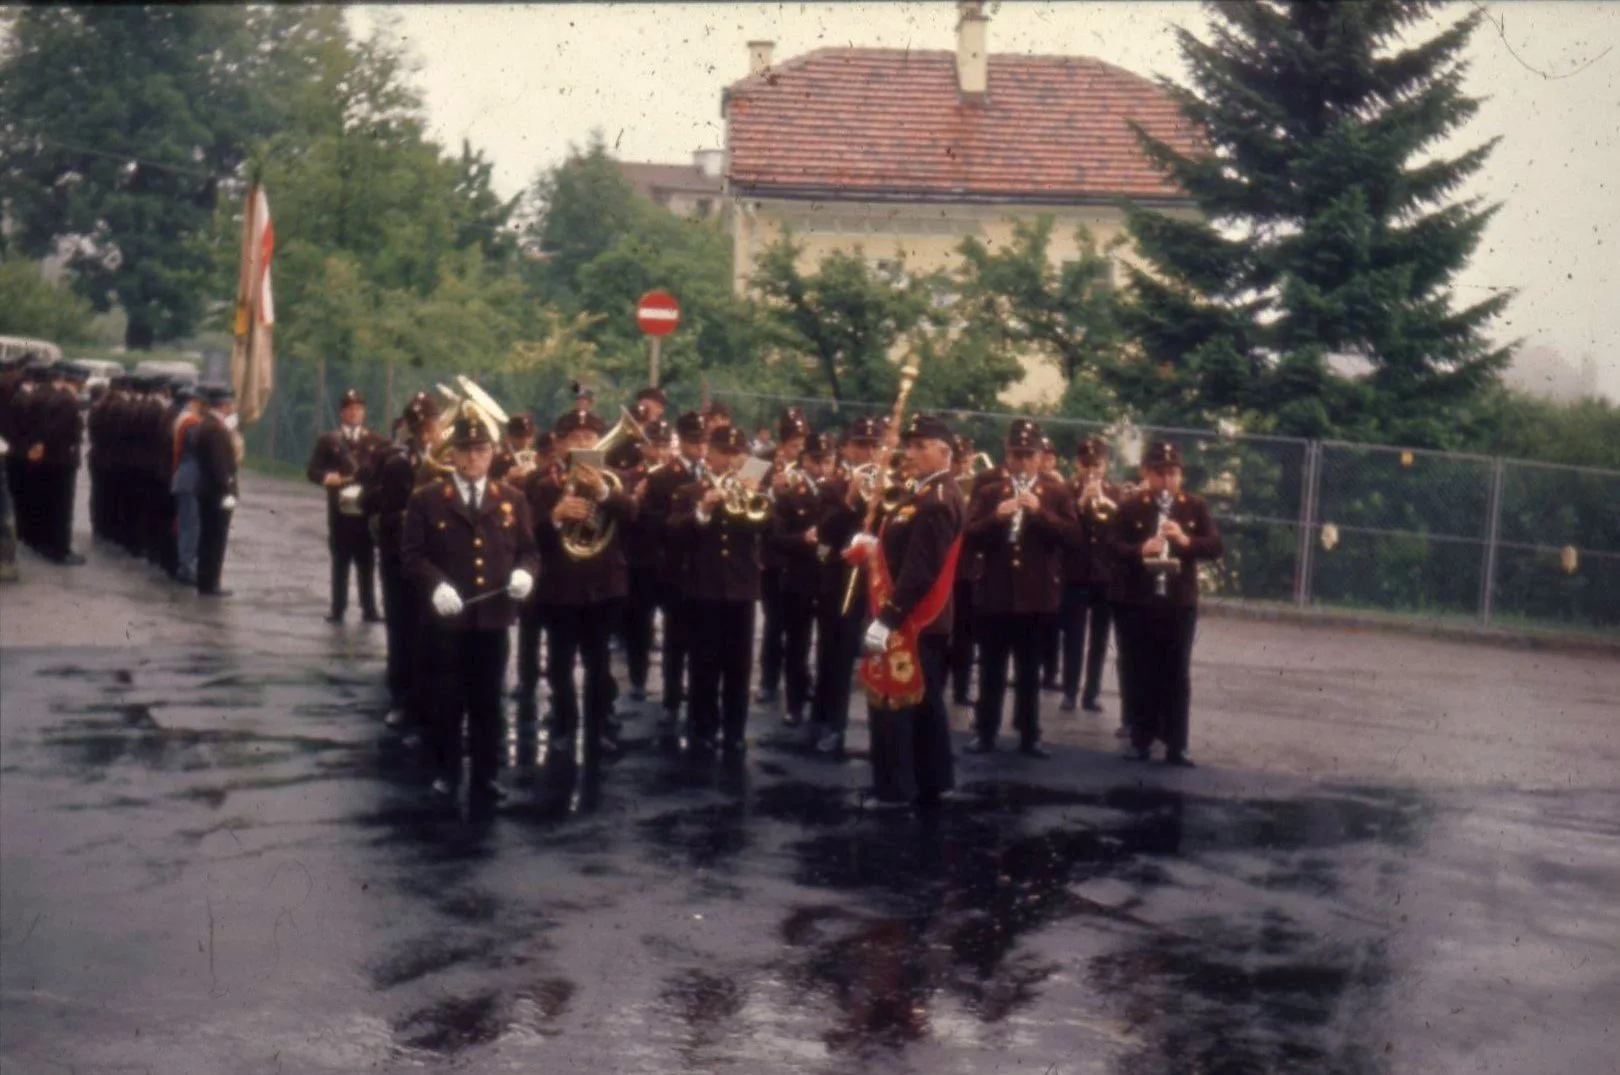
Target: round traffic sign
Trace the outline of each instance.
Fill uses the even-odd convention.
[[[680,313],[678,302],[670,293],[662,290],[649,292],[642,296],[638,302],[636,312],[637,324],[644,334],[655,336],[667,335],[673,331],[679,323]]]

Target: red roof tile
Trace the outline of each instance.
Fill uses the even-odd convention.
[[[1125,120],[1134,119],[1156,135],[1187,151],[1196,145],[1171,99],[1151,81],[1090,57],[989,56],[987,101],[972,104],[959,99],[954,52],[859,48],[817,49],[734,84],[725,93],[729,132],[729,176],[735,188],[745,193],[954,200],[1087,201],[1123,195],[1151,200],[1183,197],[1143,156]]]

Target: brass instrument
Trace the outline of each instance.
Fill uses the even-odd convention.
[[[1154,589],[1156,596],[1163,597],[1167,595],[1169,578],[1180,574],[1181,568],[1180,560],[1172,554],[1168,540],[1158,556],[1145,558],[1143,562],[1145,567],[1154,578]],[[1174,501],[1172,494],[1167,490],[1161,490],[1156,499],[1157,516],[1156,534],[1162,538]]]
[[[1079,499],[1083,501],[1083,510],[1089,519],[1098,523],[1108,523],[1118,511],[1118,505],[1105,492],[1101,477],[1081,485]],[[1084,501],[1085,491],[1093,486],[1096,486],[1096,494],[1088,501]]]
[[[458,375],[456,380],[462,389],[460,393],[442,383],[435,384],[438,390],[450,404],[441,416],[441,429],[448,431],[457,419],[464,418],[476,420],[482,423],[488,432],[492,443],[500,443],[504,438],[505,427],[509,419],[503,408],[485,391],[465,375]],[[450,438],[444,435],[439,444],[431,449],[429,454],[435,467],[444,475],[454,470],[448,461],[450,450]]]
[[[724,498],[722,506],[726,513],[753,522],[763,522],[769,515],[773,502],[772,498],[763,488],[750,492],[739,476],[734,472],[729,471],[719,476],[713,485],[721,491]]]
[[[559,540],[564,553],[575,561],[592,559],[602,554],[612,541],[617,526],[613,520],[603,518],[600,511],[600,499],[622,492],[623,485],[618,476],[604,465],[600,467],[588,465],[571,455],[568,474],[564,484],[564,495],[589,499],[592,503],[590,514],[583,520],[565,522],[559,528]],[[614,449],[627,442],[644,444],[647,436],[627,408],[621,407],[621,419],[597,443],[592,454],[604,460]]]
[[[981,452],[974,455],[969,459],[967,468],[969,476],[975,478],[994,469],[996,465],[991,457],[987,453]]]
[[[1011,517],[1009,525],[1009,539],[1015,543],[1020,539],[1026,509],[1020,504]],[[1035,478],[1017,476],[1012,479],[1012,488],[1014,497],[1020,497],[1034,488]]]
[[[532,449],[525,449],[513,453],[513,466],[511,472],[521,477],[525,476],[534,470],[538,462],[538,453]]]

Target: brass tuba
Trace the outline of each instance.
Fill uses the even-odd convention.
[[[469,418],[481,422],[488,431],[492,443],[499,443],[503,440],[508,416],[502,407],[486,392],[468,377],[459,374],[455,379],[463,391],[458,392],[442,383],[437,383],[436,387],[449,404],[441,416],[442,439],[426,457],[440,473],[447,474],[454,469],[449,460],[451,448],[449,432],[457,418]]]
[[[641,426],[626,408],[622,407],[620,421],[602,437],[591,451],[591,462],[580,460],[577,453],[571,453],[569,472],[564,485],[564,495],[588,498],[594,503],[587,519],[563,523],[559,531],[559,539],[564,553],[575,561],[589,560],[601,555],[610,545],[616,530],[615,522],[602,516],[599,503],[603,497],[621,492],[623,485],[617,475],[607,468],[604,460],[614,449],[627,442],[645,444],[647,439]]]

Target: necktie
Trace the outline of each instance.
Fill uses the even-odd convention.
[[[469,504],[472,511],[476,514],[479,505],[478,486],[475,484],[469,484]]]

